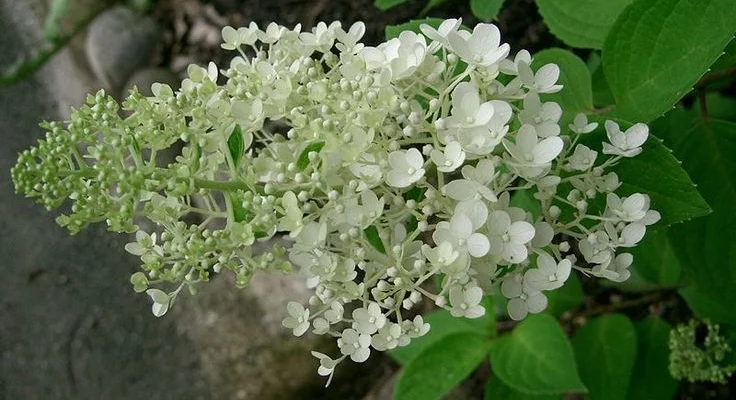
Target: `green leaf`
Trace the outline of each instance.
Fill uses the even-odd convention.
[[[382,254],[386,254],[385,247],[381,239],[378,231],[376,226],[372,225],[364,229],[364,235],[367,241],[377,250]]]
[[[563,111],[563,115],[560,121],[560,125],[564,130],[578,112],[589,113],[593,108],[592,86],[590,73],[584,61],[569,51],[556,48],[544,50],[535,54],[532,66],[536,69],[546,64],[551,63],[557,64],[560,69],[560,77],[557,83],[565,87],[558,93],[540,96],[543,101],[554,101],[560,104]]]
[[[726,48],[725,48],[723,54],[718,59],[711,67],[712,71],[716,71],[728,68],[736,65],[736,40],[731,40]]]
[[[498,14],[503,6],[504,0],[470,0],[470,7],[471,11],[476,18],[483,20],[489,21],[495,19]]]
[[[404,3],[408,1],[409,0],[375,0],[374,2],[374,6],[378,8],[379,10],[384,11],[385,11],[391,8]]]
[[[242,200],[237,196],[233,193],[228,193],[229,198],[230,196],[230,201],[233,212],[233,218],[235,222],[240,222],[248,220],[250,216],[250,212],[242,206]]]
[[[613,400],[624,399],[627,393],[632,372],[636,358],[637,346],[636,334],[634,326],[626,316],[619,314],[609,314],[591,320],[580,329],[572,340],[579,372],[582,379],[589,391],[589,395],[592,400],[603,399]]]
[[[420,34],[420,24],[427,24],[435,28],[439,27],[443,19],[437,18],[426,18],[424,19],[416,20],[412,20],[408,22],[402,24],[394,25],[390,25],[386,26],[385,31],[386,41],[399,36],[402,31],[412,31]]]
[[[599,49],[603,47],[604,41],[616,19],[621,12],[634,0],[537,0],[537,5],[545,23],[553,34],[568,45],[574,47],[590,48]]]
[[[619,194],[627,196],[634,193],[644,193],[650,196],[652,209],[659,211],[663,219],[656,225],[659,227],[677,223],[706,215],[710,212],[710,207],[696,189],[688,174],[684,171],[679,162],[658,138],[651,136],[643,147],[643,152],[638,156],[621,161],[614,170],[622,181]]]
[[[402,374],[398,379],[393,398],[397,400],[425,400],[440,399],[470,374],[487,356],[490,345],[490,339],[476,333],[465,332],[447,336],[436,342],[406,365]]]
[[[677,382],[670,375],[668,371],[669,361],[669,352],[668,343],[671,326],[663,320],[654,316],[650,316],[636,323],[635,327],[637,335],[638,351],[629,387],[627,399],[634,400],[644,399],[651,400],[668,400],[673,398],[677,389]]]
[[[533,218],[536,219],[540,216],[541,212],[541,202],[537,199],[533,197],[534,190],[530,189],[521,190],[515,191],[509,202],[509,206],[513,207],[517,207],[521,208],[526,211],[532,213]]]
[[[557,322],[554,317],[547,314],[528,315],[510,334],[499,339],[495,342],[491,351],[491,362],[494,373],[507,385],[515,390],[529,394],[561,394],[567,392],[587,392],[578,374],[571,345],[565,333]]]
[[[427,334],[419,338],[413,339],[409,345],[404,347],[398,347],[388,352],[390,356],[400,364],[405,365],[418,356],[435,343],[448,336],[459,333],[472,333],[485,336],[490,336],[485,324],[486,318],[470,319],[453,317],[448,311],[441,309],[424,316],[424,321],[430,324],[431,328]]]
[[[229,137],[227,142],[228,146],[234,165],[236,168],[245,152],[245,146],[240,125],[237,124]]]
[[[325,143],[324,141],[318,141],[307,145],[305,149],[301,152],[297,160],[296,166],[300,170],[304,170],[308,166],[310,162],[309,157],[309,153],[314,152],[318,152],[324,147]]]
[[[603,48],[603,68],[617,104],[615,115],[626,120],[648,122],[663,114],[687,93],[720,55],[736,31],[736,3],[732,0],[637,0],[623,11],[611,29]]]
[[[674,248],[683,265],[692,266],[683,270],[692,285],[680,291],[696,315],[701,318],[709,318],[714,322],[720,322],[736,324],[736,313],[732,310],[736,300],[736,234],[736,214],[733,209],[736,202],[736,160],[733,155],[736,154],[736,123],[718,120],[711,120],[710,125],[700,124],[678,144],[674,151],[682,160],[684,166],[698,185],[700,191],[713,209],[713,214],[678,226],[673,226],[670,230],[670,236]]]
[[[634,259],[632,268],[636,273],[647,281],[656,284],[666,286],[675,285],[680,281],[681,271],[681,264],[671,244],[666,228],[660,228],[658,229],[649,229],[644,239],[635,247],[631,249]]]
[[[531,395],[517,391],[506,385],[499,379],[495,376],[492,375],[487,382],[484,394],[484,400],[552,400],[559,399],[560,395]]]
[[[555,316],[560,316],[566,312],[576,309],[583,304],[584,296],[580,279],[577,274],[573,272],[563,286],[556,290],[548,292],[546,294],[548,298],[548,305],[545,312]]]

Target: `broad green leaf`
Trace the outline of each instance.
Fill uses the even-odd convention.
[[[719,120],[711,120],[710,125],[700,124],[681,141],[674,151],[697,184],[700,191],[713,209],[713,213],[707,217],[694,220],[686,224],[671,227],[670,236],[674,248],[683,264],[693,266],[683,271],[691,283],[689,287],[682,289],[681,293],[697,316],[701,318],[709,318],[714,322],[720,322],[736,324],[736,313],[732,307],[736,302],[736,237],[736,215],[734,208],[736,199],[736,123]]]
[[[416,20],[412,20],[403,24],[393,25],[386,26],[385,31],[386,41],[399,36],[402,31],[412,31],[420,34],[420,24],[426,24],[436,28],[440,25],[443,19],[437,18],[426,18],[424,19]]]
[[[377,250],[382,254],[386,254],[385,247],[381,239],[377,229],[374,225],[372,225],[364,229],[364,234],[367,241]]]
[[[603,68],[617,104],[615,115],[626,120],[648,122],[663,114],[687,93],[720,55],[736,31],[736,0],[636,0],[623,11],[611,29],[603,48]]]
[[[655,226],[660,227],[707,215],[710,211],[708,204],[701,196],[688,175],[683,169],[678,161],[659,139],[650,136],[643,148],[642,153],[635,157],[622,160],[614,170],[623,182],[618,193],[627,196],[634,193],[644,193],[649,195],[651,199],[651,208],[661,213],[663,219]]]
[[[639,245],[629,250],[635,256],[632,267],[640,277],[647,281],[659,285],[668,286],[677,284],[680,280],[681,272],[681,264],[671,244],[666,228],[660,228],[658,229],[649,229],[644,238]]]
[[[558,395],[532,395],[520,392],[513,389],[506,385],[499,379],[497,377],[492,375],[487,382],[484,394],[484,400],[555,400],[561,397]]]
[[[436,342],[406,365],[403,372],[398,379],[393,398],[397,400],[425,400],[440,399],[470,374],[487,356],[490,345],[490,339],[477,333],[465,332],[447,336]]]
[[[391,8],[404,3],[408,1],[409,0],[375,0],[374,2],[374,6],[378,8],[379,10],[384,11],[385,11]]]
[[[413,339],[409,345],[404,347],[398,347],[388,352],[390,356],[400,364],[405,365],[422,353],[430,346],[448,336],[459,333],[473,333],[490,337],[490,333],[484,324],[485,318],[471,319],[453,317],[448,311],[441,309],[424,316],[424,321],[430,324],[431,328],[427,334],[419,338]]]
[[[669,352],[668,343],[671,326],[663,320],[654,316],[650,316],[636,323],[635,327],[637,335],[637,355],[629,387],[627,399],[634,400],[644,399],[651,400],[668,400],[674,397],[677,387],[677,383],[670,375],[668,371],[669,359]]]
[[[560,316],[564,313],[575,309],[582,305],[584,300],[584,295],[580,279],[574,271],[562,287],[554,291],[546,292],[548,299],[548,305],[545,311],[555,316]]]
[[[234,164],[236,167],[239,163],[245,151],[245,146],[240,125],[237,124],[230,135],[227,142],[229,151],[231,155]]]
[[[503,6],[504,0],[470,0],[470,5],[471,11],[476,18],[483,20],[489,21],[495,19],[498,14]]]
[[[494,372],[504,383],[515,390],[528,394],[560,394],[568,392],[587,392],[586,388],[581,381],[578,374],[572,348],[566,335],[553,316],[546,314],[537,314],[529,316],[517,326],[510,334],[499,339],[494,344],[491,351],[491,365]]]
[[[325,146],[325,142],[321,141],[317,141],[307,145],[305,149],[301,152],[297,160],[296,166],[300,170],[304,170],[308,166],[310,162],[309,157],[310,152],[318,152]]]
[[[554,101],[560,104],[563,111],[563,116],[560,121],[560,125],[564,130],[578,112],[589,113],[593,108],[592,90],[590,73],[584,61],[569,51],[561,49],[554,48],[545,50],[535,54],[532,65],[535,70],[546,64],[551,63],[557,64],[560,69],[560,77],[557,83],[565,87],[559,92],[554,94],[541,96],[543,101]]]
[[[716,71],[732,67],[736,64],[736,40],[731,40],[726,48],[725,48],[723,54],[718,59],[711,67],[712,71]]]
[[[570,46],[577,47],[599,49],[603,47],[604,41],[617,17],[633,0],[537,0],[537,5],[545,23],[554,35]]]
[[[717,92],[706,94],[706,104],[708,117],[711,119],[718,119],[732,122],[736,122],[736,98],[724,95]],[[699,113],[700,105],[699,101],[693,105],[693,111],[690,115],[697,114],[698,118],[703,118]]]
[[[637,340],[634,325],[626,316],[619,314],[609,314],[591,320],[578,331],[572,341],[579,372],[582,379],[589,391],[589,395],[592,400],[612,400],[625,399],[637,353]]]

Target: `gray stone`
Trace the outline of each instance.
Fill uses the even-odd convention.
[[[119,91],[133,73],[140,69],[149,65],[152,57],[158,45],[161,31],[153,20],[122,6],[117,6],[105,11],[96,18],[89,27],[85,46],[89,62],[96,76],[113,92]]]
[[[156,67],[152,67],[142,69],[134,73],[128,81],[120,94],[120,98],[125,98],[135,86],[138,91],[145,96],[152,96],[151,85],[154,83],[163,83],[169,85],[174,90],[178,89],[181,81],[174,73],[167,69]]]
[[[0,133],[4,136],[0,151],[0,261],[0,399],[212,399],[197,355],[190,350],[193,346],[190,340],[178,330],[174,318],[157,319],[150,315],[150,305],[145,297],[132,293],[127,277],[136,269],[137,259],[120,251],[127,238],[105,232],[104,226],[93,227],[73,237],[55,224],[52,215],[31,201],[14,193],[9,172],[19,152],[32,145],[42,134],[37,123],[43,119],[59,119],[55,88],[44,83],[51,75],[41,73],[26,81],[0,92]],[[2,68],[39,37],[27,3],[13,0],[0,0],[0,26],[4,27],[0,42],[4,55],[0,62]]]

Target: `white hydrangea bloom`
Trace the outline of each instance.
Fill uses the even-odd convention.
[[[537,259],[537,268],[527,270],[524,275],[524,280],[532,288],[540,291],[545,290],[554,290],[560,288],[569,277],[572,267],[572,263],[567,259],[562,259],[559,263],[551,256],[544,252],[539,252]]]
[[[465,159],[465,154],[459,143],[455,141],[450,141],[445,147],[444,151],[434,150],[431,153],[431,160],[436,165],[438,170],[442,172],[452,172],[462,165]]]
[[[485,309],[480,304],[483,296],[483,292],[481,288],[477,286],[464,287],[455,286],[450,289],[449,293],[450,307],[451,305],[450,313],[455,317],[478,318],[485,314]]]
[[[288,316],[283,320],[282,325],[287,328],[292,329],[295,336],[302,336],[310,327],[309,317],[310,313],[309,309],[306,309],[299,303],[291,301],[287,305]]]
[[[519,78],[524,86],[534,93],[555,93],[560,91],[564,87],[560,85],[555,84],[559,78],[560,72],[559,67],[554,64],[547,64],[543,66],[535,73],[532,70],[529,63],[519,60],[521,61],[516,63]]]
[[[569,163],[569,168],[573,170],[586,171],[592,168],[595,162],[598,153],[584,145],[578,144],[575,148],[574,152],[570,158],[568,159]]]
[[[540,291],[529,286],[520,274],[514,274],[504,279],[501,286],[501,293],[508,299],[507,308],[510,317],[514,320],[522,320],[530,313],[534,314],[542,312],[547,307],[548,301],[547,297]]]
[[[453,52],[461,59],[469,64],[487,67],[497,63],[506,58],[510,50],[510,46],[505,43],[500,45],[500,32],[496,26],[491,24],[477,24],[471,33],[464,31],[456,31],[447,33],[447,38]]]
[[[558,123],[562,115],[562,110],[558,103],[552,102],[548,102],[542,103],[538,95],[531,93],[524,98],[524,109],[519,112],[519,120],[524,124],[533,126],[538,136],[543,138],[560,135],[560,127]]]
[[[610,144],[605,142],[603,144],[603,153],[608,154],[617,155],[625,157],[632,157],[637,155],[642,151],[641,147],[647,140],[649,133],[648,126],[642,123],[637,123],[622,133],[618,124],[612,121],[605,121],[605,127]]]
[[[507,212],[502,210],[496,210],[491,212],[487,222],[488,236],[490,243],[490,253],[501,257],[510,263],[519,263],[527,259],[528,251],[526,246],[533,238],[535,233],[534,228],[531,224],[525,221],[521,221],[511,222],[511,218]]]
[[[395,151],[389,154],[388,161],[391,168],[386,175],[386,181],[390,186],[401,188],[406,187],[417,181],[423,177],[425,173],[423,166],[424,160],[420,152],[414,148],[403,151]]]
[[[394,323],[388,323],[380,329],[378,331],[372,338],[372,345],[376,350],[383,351],[389,350],[394,348],[398,345],[403,333],[401,325]]]
[[[179,90],[156,84],[151,98],[134,95],[128,101],[136,110],[135,117],[100,133],[107,144],[121,139],[113,135],[131,130],[142,165],[155,165],[154,153],[180,140],[185,148],[172,164],[130,174],[130,151],[123,158],[85,141],[83,156],[95,174],[81,174],[65,158],[24,155],[13,178],[24,188],[58,187],[58,180],[73,183],[76,191],[62,196],[76,202],[72,213],[59,220],[74,230],[99,217],[97,208],[111,205],[110,228],[134,232],[129,212],[142,213],[163,230],[157,234],[140,231],[124,249],[140,258],[145,270],[133,278],[135,291],[149,293],[156,316],[165,314],[184,285],[193,291],[211,272],[232,273],[238,286],[245,286],[257,271],[295,271],[314,292],[307,304],[289,303],[283,325],[301,336],[308,330],[335,338],[341,354],[334,358],[317,352],[318,374],[331,378],[337,365],[344,360],[365,361],[371,352],[405,346],[431,329],[420,316],[407,317],[425,297],[458,316],[481,317],[480,299],[498,289],[508,298],[508,314],[516,321],[546,308],[545,291],[560,289],[574,268],[590,275],[618,281],[626,280],[633,257],[620,251],[638,245],[649,226],[661,219],[644,193],[621,196],[622,181],[610,168],[638,154],[649,133],[646,125],[636,124],[622,133],[614,121],[605,123],[609,143],[580,142],[581,137],[597,128],[581,113],[567,126],[560,128],[561,104],[541,101],[540,94],[558,92],[560,69],[552,64],[533,69],[531,53],[522,49],[512,58],[495,25],[479,24],[470,32],[461,29],[460,19],[448,19],[435,28],[421,25],[422,34],[407,31],[372,48],[362,45],[365,24],[318,23],[308,31],[271,24],[264,27],[222,28],[223,48],[235,52],[229,65],[190,66]],[[70,132],[92,120],[119,121],[118,115],[107,111],[113,102],[100,93],[73,117]],[[285,242],[258,256],[251,245],[278,237]],[[120,193],[94,193],[86,189],[98,184],[119,188]],[[170,293],[152,287],[165,280],[181,284]],[[441,286],[433,293],[424,283],[442,273]],[[44,194],[45,206],[57,200],[54,193]],[[181,217],[202,216],[196,225]],[[69,133],[53,127],[51,135]]]
[[[474,257],[482,257],[488,253],[490,245],[488,238],[483,233],[473,232],[477,226],[481,225],[486,221],[473,221],[464,214],[455,214],[449,222],[445,221],[439,222],[435,231],[432,237],[435,243],[441,243],[446,242],[459,251],[468,253]]]
[[[386,324],[386,318],[380,307],[377,303],[370,303],[367,308],[361,308],[354,310],[352,314],[353,320],[353,327],[358,333],[372,335]]]
[[[530,125],[523,125],[520,129],[516,136],[516,142],[514,143],[504,139],[503,144],[514,161],[513,165],[518,169],[520,175],[531,178],[537,177],[547,169],[551,161],[561,153],[564,146],[563,140],[556,136],[548,137],[539,142],[535,129]]]
[[[340,338],[337,341],[339,347],[343,355],[350,356],[351,360],[359,363],[367,360],[370,354],[371,336],[368,334],[362,334],[352,328],[348,328],[343,331]]]
[[[575,117],[572,124],[569,125],[570,130],[578,134],[586,134],[591,132],[595,130],[598,126],[598,122],[588,123],[587,116],[583,113],[578,113]]]

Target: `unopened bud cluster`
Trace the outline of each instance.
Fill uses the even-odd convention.
[[[123,105],[132,114],[122,119],[115,101],[100,92],[73,114],[70,124],[47,123],[48,137],[21,154],[12,175],[17,189],[52,209],[71,199],[71,211],[58,219],[74,233],[91,222],[106,221],[112,231],[136,232],[137,241],[125,248],[142,259],[142,270],[130,279],[136,291],[146,291],[154,301],[154,314],[163,315],[184,285],[192,290],[218,272],[232,271],[243,286],[257,270],[297,270],[315,292],[308,304],[290,303],[284,324],[298,336],[308,331],[334,337],[339,350],[335,358],[317,352],[320,375],[330,376],[342,360],[365,361],[372,350],[383,351],[407,344],[430,329],[413,308],[426,298],[458,317],[477,318],[485,313],[480,299],[498,288],[508,300],[509,317],[518,320],[547,307],[545,292],[562,287],[572,271],[620,282],[628,278],[632,255],[624,251],[636,245],[660,215],[650,208],[647,194],[617,195],[621,182],[611,168],[624,158],[636,156],[649,135],[647,125],[637,124],[624,131],[611,120],[604,125],[609,141],[593,145],[587,136],[598,127],[581,114],[568,126],[559,126],[563,111],[557,103],[543,101],[539,96],[560,91],[558,66],[549,63],[533,71],[531,55],[523,50],[513,56],[494,25],[480,23],[471,32],[461,28],[461,21],[450,19],[435,28],[422,24],[420,34],[408,31],[374,48],[360,44],[365,25],[319,24],[308,33],[271,24],[264,31],[254,24],[242,29],[223,28],[224,49],[239,52],[227,68],[191,66],[179,92],[157,83],[150,99],[133,92]],[[287,236],[293,243],[253,257],[250,245],[279,235]],[[156,155],[180,141],[185,147],[174,163],[164,163]],[[159,229],[145,233],[134,224],[137,217],[148,217]],[[430,285],[439,274],[441,284]],[[202,217],[193,224],[191,214]]]

